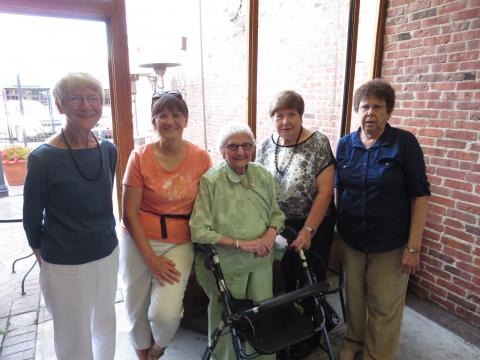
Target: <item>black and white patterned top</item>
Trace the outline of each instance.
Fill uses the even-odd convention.
[[[276,186],[277,199],[280,208],[286,215],[288,219],[305,219],[309,213],[314,199],[317,193],[316,184],[316,178],[324,169],[335,161],[328,138],[323,134],[319,132],[314,132],[309,138],[296,145],[290,145],[284,146],[277,144],[274,139],[273,135],[264,140],[258,148],[256,161],[268,168],[275,178],[277,187]],[[278,169],[280,169],[281,173],[277,171],[275,164],[275,156],[276,146],[278,146]],[[287,166],[293,154],[293,157],[289,166]],[[286,166],[287,170],[283,172]]]

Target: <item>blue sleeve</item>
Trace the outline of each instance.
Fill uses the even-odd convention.
[[[430,195],[429,183],[427,178],[423,152],[417,140],[413,134],[409,133],[406,145],[406,159],[404,166],[406,181],[407,191],[410,197],[417,197]]]
[[[42,158],[32,152],[29,156],[27,166],[27,173],[24,186],[23,221],[23,225],[28,242],[31,248],[37,249],[41,247],[40,241],[43,225],[43,217],[47,196],[47,167]]]

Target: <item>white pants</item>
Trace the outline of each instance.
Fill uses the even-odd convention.
[[[40,272],[40,284],[47,308],[53,319],[55,352],[58,360],[113,360],[115,352],[116,324],[115,313],[115,298],[117,286],[118,262],[118,247],[109,255],[102,259],[79,265],[61,265],[43,262]]]
[[[122,277],[124,289],[124,296],[127,316],[129,337],[134,349],[148,349],[151,345],[152,335],[156,344],[161,347],[165,347],[173,337],[183,316],[183,299],[193,261],[194,254],[192,243],[178,244],[167,243],[151,240],[150,244],[156,255],[161,255],[171,260],[176,264],[176,268],[181,274],[179,283],[167,284],[162,287],[154,277],[137,248],[133,239],[123,231],[119,231],[120,255],[120,273]]]

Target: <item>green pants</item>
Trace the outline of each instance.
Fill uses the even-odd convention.
[[[229,273],[227,269],[223,269],[226,283],[231,293],[235,298],[240,299],[248,298],[257,303],[273,296],[272,289],[272,264],[269,266],[263,265],[254,269],[246,269],[241,272]],[[210,300],[208,308],[209,340],[212,333],[221,321],[221,317],[223,310],[223,306],[219,302],[219,295],[213,274],[204,268],[202,258],[197,256],[195,263],[195,269],[198,281],[205,291]],[[236,356],[233,346],[231,335],[228,328],[225,329],[214,350],[214,357],[218,360],[235,360]],[[258,357],[258,359],[265,360],[275,360],[275,354]],[[247,354],[253,352],[253,350],[247,343],[246,350]]]

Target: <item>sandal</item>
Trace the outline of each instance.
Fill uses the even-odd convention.
[[[166,347],[158,349],[155,345],[154,343],[149,349],[148,354],[148,360],[157,360],[161,358],[164,354]]]

